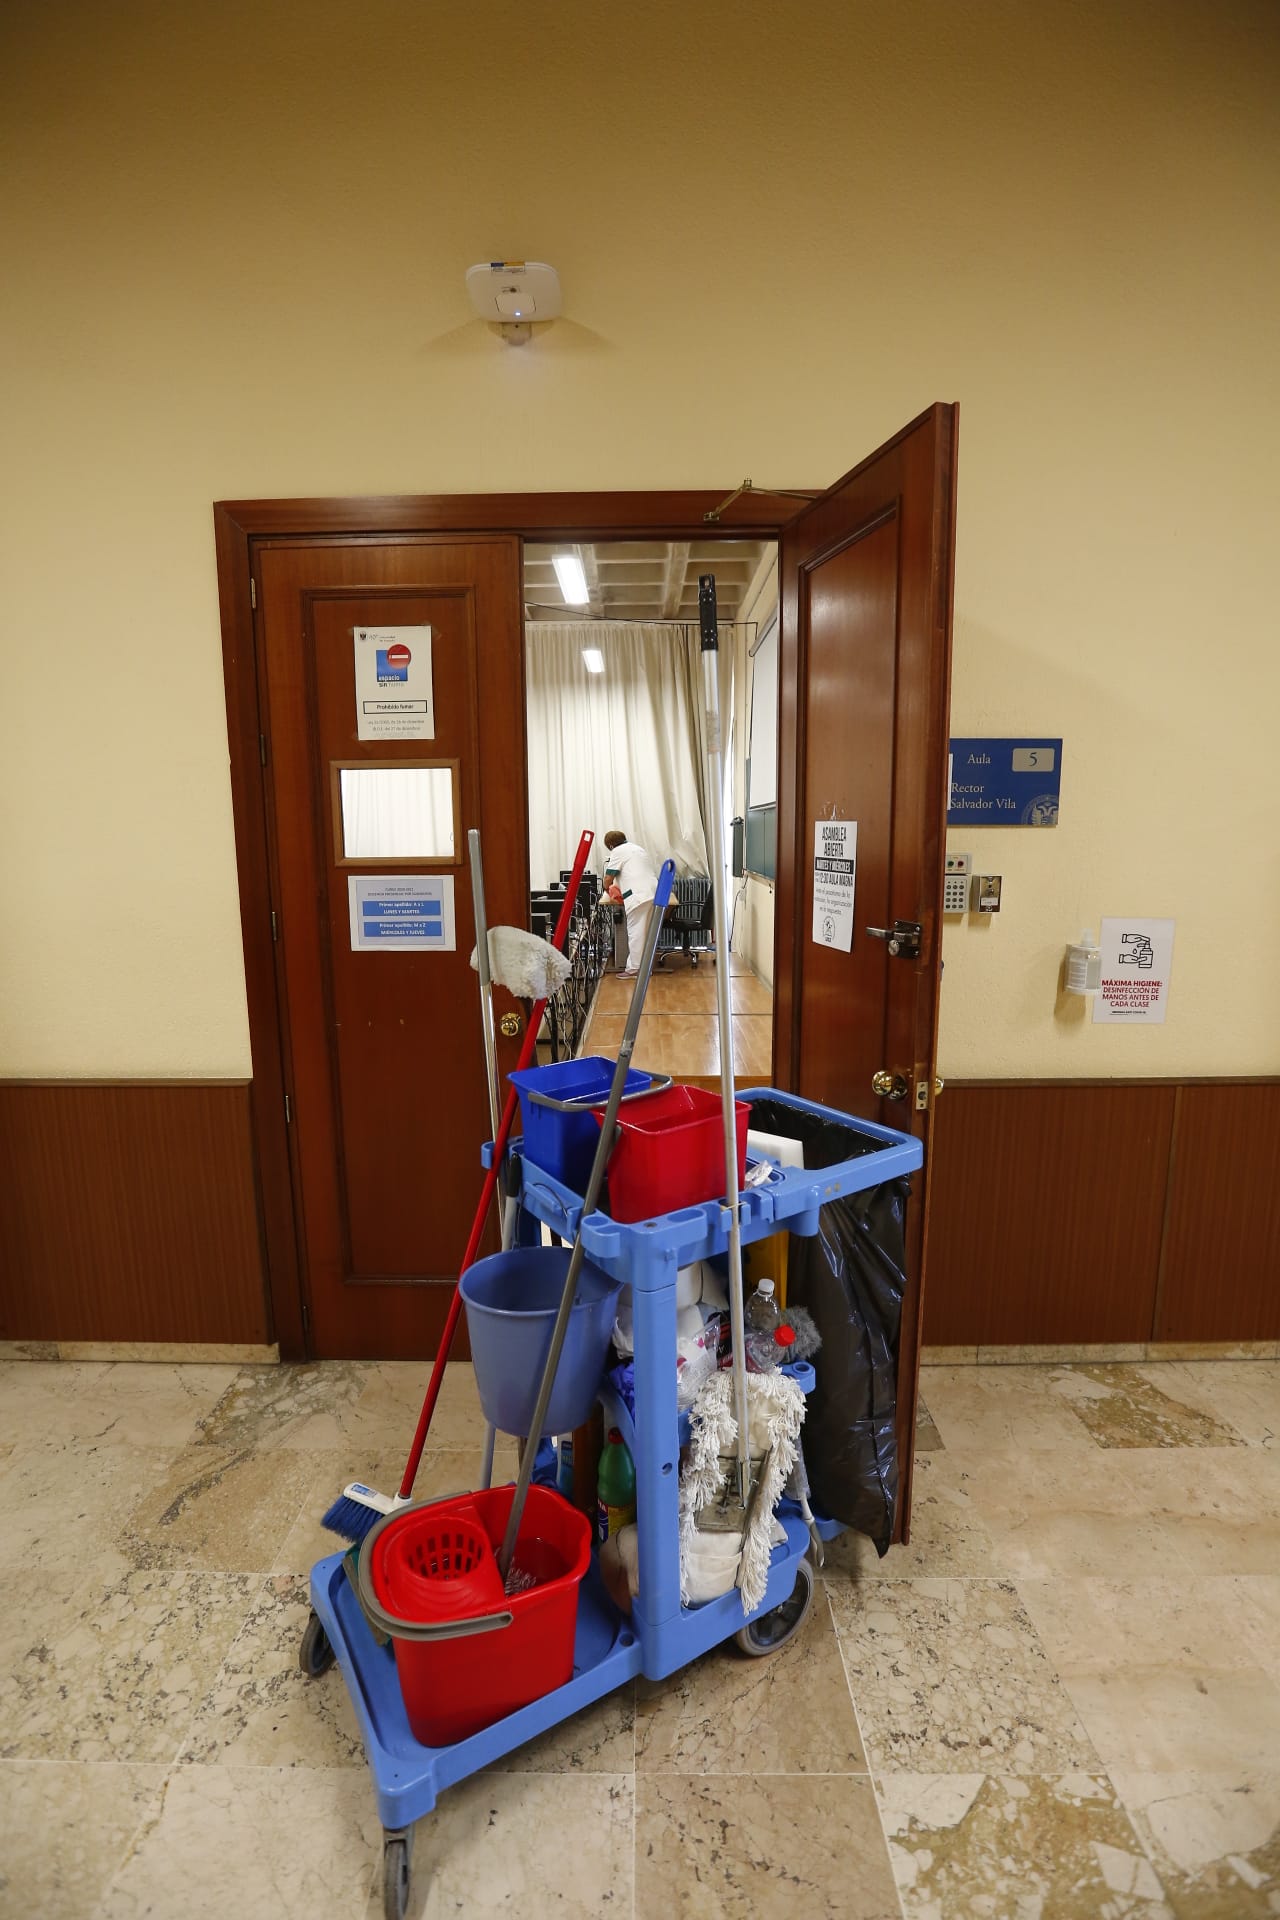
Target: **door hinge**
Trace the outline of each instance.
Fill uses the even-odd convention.
[[[271,910],[271,926],[273,943],[278,942],[278,922],[276,910]]]
[[[267,764],[267,747],[264,734],[260,732],[259,736],[260,754],[261,765],[265,768]]]
[[[290,1096],[286,1091],[284,1099],[286,1124],[290,1126],[292,1117]]]
[[[257,605],[256,582],[251,575],[250,584],[250,590],[251,608],[256,611]]]

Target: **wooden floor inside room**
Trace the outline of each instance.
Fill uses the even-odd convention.
[[[689,1083],[719,1084],[720,1058],[715,961],[705,954],[696,968],[675,954],[651,978],[632,1062],[633,1066]],[[735,1081],[744,1087],[771,1083],[772,993],[740,957],[733,956],[731,966]],[[615,1057],[623,1034],[633,983],[609,973],[603,978],[582,1044],[581,1054]]]

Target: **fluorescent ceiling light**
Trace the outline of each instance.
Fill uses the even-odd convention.
[[[583,649],[582,655],[584,663],[588,671],[592,673],[602,673],[604,669],[604,660],[602,652],[595,648]]]
[[[553,558],[553,565],[556,572],[563,598],[567,605],[576,606],[587,605],[590,599],[581,560],[574,554],[555,554]]]

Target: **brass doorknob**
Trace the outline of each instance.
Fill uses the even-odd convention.
[[[873,1090],[879,1097],[893,1101],[902,1100],[908,1092],[908,1083],[905,1075],[882,1069],[873,1074],[871,1085]]]
[[[511,1039],[518,1037],[522,1029],[522,1022],[520,1017],[515,1011],[508,1011],[502,1015],[499,1024],[500,1030],[504,1037]]]
[[[944,1090],[945,1082],[942,1077],[935,1076],[933,1086],[934,1096],[937,1097]]]

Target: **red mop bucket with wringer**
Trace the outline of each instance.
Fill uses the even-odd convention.
[[[530,1487],[512,1567],[530,1585],[505,1594],[496,1560],[514,1495],[510,1486],[396,1511],[372,1529],[359,1556],[360,1601],[372,1623],[390,1636],[411,1733],[424,1745],[439,1746],[461,1741],[562,1685],[572,1678],[578,1590],[591,1558],[591,1528],[587,1518],[551,1489]]]

